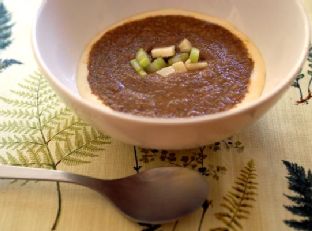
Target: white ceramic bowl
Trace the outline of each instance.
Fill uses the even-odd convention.
[[[139,0],[56,0],[50,1],[44,0],[38,14],[33,33],[34,50],[39,63],[51,84],[63,100],[83,118],[97,128],[126,143],[152,148],[175,149],[189,148],[207,144],[229,136],[254,122],[278,101],[302,66],[308,49],[310,32],[309,21],[300,0],[159,0],[155,1]],[[193,118],[175,119],[166,119],[148,118],[112,111],[98,105],[91,104],[79,96],[76,84],[76,71],[80,57],[86,45],[100,32],[111,25],[124,19],[142,12],[158,10],[165,8],[172,8],[193,11],[225,19],[229,21],[250,37],[262,53],[266,64],[267,78],[263,95],[257,100],[243,107],[221,113]]]

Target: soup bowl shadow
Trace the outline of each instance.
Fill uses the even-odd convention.
[[[306,57],[309,45],[310,33],[309,19],[300,0],[201,0],[188,1],[184,0],[162,0],[156,1],[134,0],[125,7],[125,0],[94,0],[90,1],[60,0],[46,1],[42,3],[35,21],[33,33],[33,39],[34,53],[41,68],[51,85],[68,106],[72,108],[80,117],[98,129],[113,137],[126,143],[147,148],[170,149],[181,149],[198,147],[230,136],[255,122],[277,102],[290,85],[295,77],[300,71]],[[78,92],[76,77],[77,70],[81,55],[88,44],[95,36],[113,24],[140,13],[159,10],[168,8],[192,11],[227,20],[248,36],[256,45],[262,53],[266,67],[266,81],[264,91],[261,97],[249,103],[228,111],[209,115],[190,118],[148,118],[114,111],[104,106],[92,103],[80,96]]]

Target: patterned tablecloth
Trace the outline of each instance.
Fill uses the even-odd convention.
[[[125,218],[106,200],[95,192],[85,188],[68,184],[1,180],[0,185],[0,230],[26,230],[41,231],[54,229],[59,230],[125,230],[130,231],[149,230],[178,231],[239,230],[262,231],[297,230],[312,230],[312,174],[309,170],[312,166],[312,121],[311,112],[312,50],[302,74],[298,76],[293,85],[279,103],[257,123],[240,133],[221,141],[193,150],[176,151],[158,150],[148,150],[127,145],[100,133],[81,120],[59,100],[38,69],[32,54],[30,32],[32,22],[41,0],[7,0],[0,3],[0,162],[4,164],[52,169],[59,169],[101,178],[120,178],[155,166],[179,166],[194,169],[205,176],[210,185],[209,197],[202,207],[192,214],[171,224],[159,225],[137,224]],[[306,0],[307,9],[312,13],[312,0]]]

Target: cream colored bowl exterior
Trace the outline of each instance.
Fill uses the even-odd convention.
[[[171,149],[181,149],[195,147],[207,144],[232,135],[254,122],[275,104],[289,86],[292,80],[300,70],[308,50],[310,33],[308,20],[300,1],[294,0],[205,0],[183,1],[173,0],[169,1],[161,0],[157,1],[133,0],[129,1],[117,0],[55,0],[51,1],[44,1],[36,21],[33,34],[34,50],[39,64],[53,87],[60,96],[77,114],[100,130],[123,142],[148,148]],[[79,96],[76,85],[75,75],[80,56],[84,48],[93,37],[111,24],[135,14],[150,10],[158,10],[162,8],[177,8],[195,11],[223,18],[233,23],[253,40],[263,53],[267,68],[267,82],[263,96],[254,102],[243,107],[222,113],[195,118],[175,119],[156,119],[140,117],[108,110],[103,107],[91,104]]]

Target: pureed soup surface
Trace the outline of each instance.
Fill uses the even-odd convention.
[[[178,118],[200,116],[225,111],[252,100],[260,96],[264,87],[265,73],[263,61],[259,52],[249,39],[229,24],[220,20],[196,14],[185,16],[180,13],[178,15],[174,14],[146,16],[142,16],[125,22],[110,29],[90,43],[82,57],[78,72],[78,86],[80,94],[84,97],[117,111],[149,117],[168,118]],[[191,43],[200,50],[200,59],[208,62],[208,67],[201,70],[178,73],[174,73],[166,77],[153,73],[143,77],[137,74],[130,65],[130,61],[135,55],[139,48],[144,48],[147,52],[156,47],[164,47],[178,44],[186,37]]]

